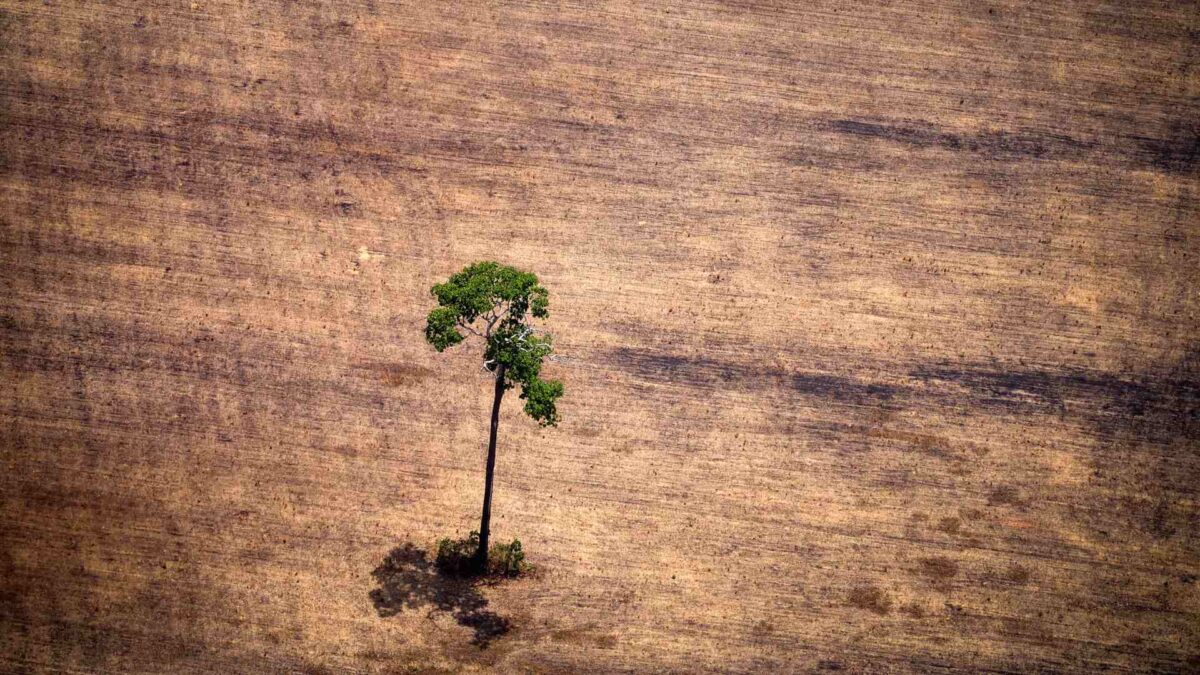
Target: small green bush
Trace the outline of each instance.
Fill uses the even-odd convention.
[[[476,571],[474,567],[474,557],[479,548],[479,533],[473,530],[467,537],[459,539],[442,538],[438,543],[435,564],[442,573],[454,576],[467,576],[472,574]]]
[[[489,552],[488,561],[488,574],[511,577],[515,577],[530,569],[530,565],[525,562],[525,555],[519,540],[515,539],[509,544],[498,543],[492,546]]]

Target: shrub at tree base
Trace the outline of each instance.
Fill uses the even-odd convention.
[[[528,570],[530,566],[524,562],[525,557],[519,540],[515,539],[509,544],[497,543],[491,547],[488,558],[488,574],[512,577],[518,576],[523,572]]]
[[[459,539],[444,538],[438,542],[436,561],[436,566],[443,574],[460,577],[473,576],[479,574],[477,553],[480,541],[479,532],[472,531],[467,537]],[[510,544],[498,543],[490,547],[485,574],[490,576],[516,577],[532,568],[526,561],[520,540],[514,539]]]
[[[469,576],[477,571],[476,564],[473,559],[479,547],[479,533],[472,531],[468,537],[460,539],[443,538],[438,543],[435,565],[444,574],[452,576]]]

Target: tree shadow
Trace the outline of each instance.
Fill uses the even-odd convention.
[[[440,572],[424,551],[409,543],[392,550],[372,574],[379,585],[369,595],[380,617],[391,617],[406,609],[429,608],[429,613],[440,611],[448,613],[461,625],[471,628],[475,632],[471,643],[482,649],[509,631],[512,625],[509,620],[487,609],[488,600],[479,592],[473,579],[449,576]]]

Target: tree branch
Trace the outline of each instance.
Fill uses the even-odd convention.
[[[501,302],[493,306],[493,307],[485,317],[487,320],[486,336],[490,337],[493,328],[497,321],[511,308],[511,303],[501,311],[497,312],[497,309],[505,303]]]

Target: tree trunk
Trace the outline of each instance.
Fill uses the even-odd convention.
[[[492,413],[486,470],[485,487],[480,530],[479,548],[476,553],[476,565],[480,572],[486,572],[487,555],[489,544],[490,517],[493,481],[496,455],[496,449],[500,407],[505,388],[504,383],[505,367],[502,363],[496,371],[494,401]]]

